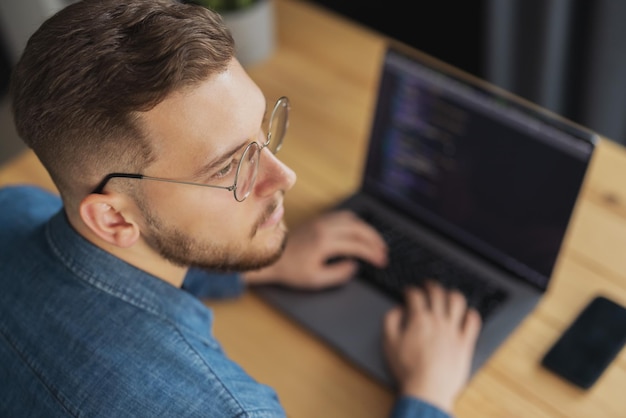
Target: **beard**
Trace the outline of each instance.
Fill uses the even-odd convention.
[[[173,226],[169,226],[149,210],[146,205],[140,204],[148,229],[144,234],[145,241],[165,259],[176,265],[184,267],[194,267],[207,270],[229,272],[235,271],[240,272],[259,269],[275,263],[283,253],[287,239],[287,232],[284,228],[275,233],[283,233],[279,243],[276,247],[256,248],[247,242],[220,244],[208,240],[200,240],[190,236]],[[275,203],[266,209],[264,213],[251,229],[249,236],[250,240],[256,236],[259,226],[263,224],[275,210],[279,203]]]

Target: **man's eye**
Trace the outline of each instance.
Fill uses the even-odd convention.
[[[230,175],[233,171],[234,172],[237,166],[237,161],[235,160],[231,160],[230,162],[216,173],[212,176],[216,179],[223,179]]]

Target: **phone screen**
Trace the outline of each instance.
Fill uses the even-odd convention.
[[[626,342],[626,308],[603,296],[597,296],[588,304],[542,359],[543,366],[578,386],[585,389],[591,387],[617,355]]]

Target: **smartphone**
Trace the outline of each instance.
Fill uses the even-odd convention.
[[[545,355],[540,363],[546,368],[579,387],[585,389],[590,388],[618,354],[626,342],[626,308],[604,296],[600,295],[593,298]]]

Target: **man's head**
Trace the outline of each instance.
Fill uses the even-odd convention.
[[[229,182],[246,145],[252,141],[265,143],[265,132],[261,129],[266,109],[265,97],[234,57],[234,41],[218,15],[202,7],[182,4],[175,0],[85,0],[69,6],[47,21],[31,38],[14,72],[11,91],[18,132],[46,166],[62,195],[68,215],[74,226],[89,239],[111,252],[143,268],[164,259],[176,265],[195,265],[217,268],[250,268],[262,265],[275,258],[284,240],[285,232],[282,223],[282,194],[294,183],[295,175],[266,150],[261,153],[259,174],[250,196],[244,202],[237,202],[230,191],[180,184],[121,178],[111,179],[101,193],[91,193],[107,174],[116,172],[131,173],[198,183],[212,184]]]
[[[203,8],[182,4],[174,0],[85,0],[71,5],[48,20],[31,38],[14,71],[11,89],[16,126],[21,137],[35,152],[48,170],[68,205],[76,203],[107,173],[113,171],[135,171],[143,169],[154,160],[153,149],[139,122],[140,113],[151,109],[174,91],[189,87],[225,70],[234,54],[233,39],[217,14]]]

